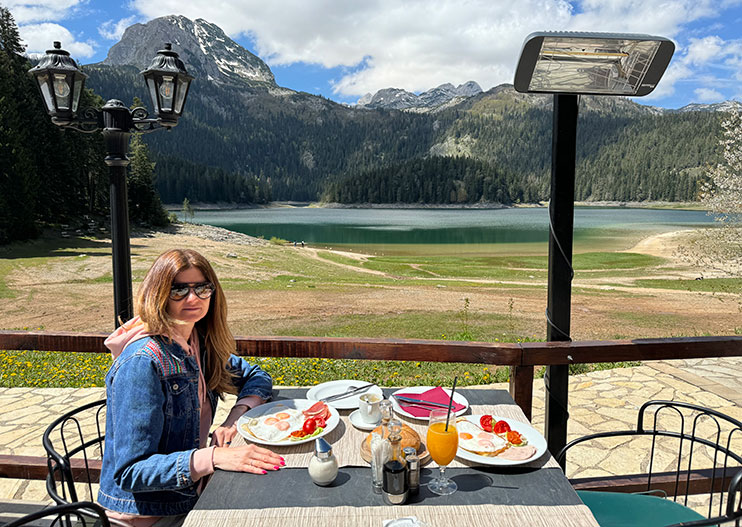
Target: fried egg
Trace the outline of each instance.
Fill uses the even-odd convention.
[[[458,443],[461,448],[472,452],[490,455],[495,455],[508,448],[508,444],[505,440],[493,433],[487,432],[465,418],[462,418],[457,421],[456,425],[458,432]]]
[[[304,421],[304,417],[301,411],[281,405],[275,405],[269,413],[249,420],[243,425],[251,434],[260,439],[267,441],[276,442],[286,440],[290,436],[291,432],[302,429]]]

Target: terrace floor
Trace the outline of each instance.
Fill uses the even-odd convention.
[[[649,362],[637,367],[594,372],[570,377],[570,406],[569,439],[597,431],[634,428],[636,419],[636,411],[642,403],[652,399],[663,399],[693,402],[718,410],[742,421],[742,357],[699,359]],[[0,454],[35,456],[44,456],[41,437],[48,424],[57,416],[70,409],[105,397],[104,388],[64,389],[0,388]],[[594,456],[584,456],[570,461],[567,473],[568,477],[585,477],[634,472],[641,473],[640,460],[623,457],[612,459],[610,450],[598,449]],[[0,500],[12,499],[45,502],[49,501],[43,481],[31,481],[0,478]],[[543,380],[538,379],[534,381],[533,424],[539,430],[543,430],[544,408]],[[228,398],[227,405],[221,405],[214,422],[221,422],[232,400]],[[507,389],[507,384],[487,386]]]

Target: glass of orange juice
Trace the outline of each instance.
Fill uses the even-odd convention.
[[[428,484],[428,488],[434,493],[440,495],[448,495],[454,493],[457,489],[456,483],[445,476],[445,468],[455,457],[458,446],[458,434],[455,425],[455,413],[448,418],[448,409],[435,409],[430,412],[429,424],[427,432],[427,448],[432,458],[439,466],[439,476],[435,478]]]

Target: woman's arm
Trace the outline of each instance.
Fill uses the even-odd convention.
[[[238,432],[234,426],[239,417],[252,408],[267,401],[272,396],[272,380],[269,374],[256,365],[250,365],[247,361],[231,354],[227,367],[235,376],[234,382],[238,392],[237,401],[222,424],[212,433],[212,444],[219,446],[227,445]]]
[[[164,432],[166,395],[163,391],[162,379],[152,359],[142,355],[134,355],[127,358],[119,365],[111,383],[108,395],[108,410],[107,419],[113,419],[113,445],[105,445],[114,452],[114,480],[122,489],[130,492],[185,488],[193,485],[190,470],[190,457],[195,448],[165,454],[158,452]],[[187,389],[196,389],[193,385]]]
[[[245,360],[232,354],[227,364],[227,368],[235,375],[234,382],[238,392],[238,401],[249,396],[255,396],[264,402],[270,399],[272,394],[272,379],[269,374],[256,365],[251,365]]]

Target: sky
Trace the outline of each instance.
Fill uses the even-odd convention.
[[[533,31],[587,31],[640,33],[670,38],[676,45],[675,55],[658,86],[650,95],[635,100],[639,103],[675,109],[690,103],[713,103],[731,99],[742,101],[742,0],[269,0],[0,0],[0,5],[10,9],[29,54],[42,53],[57,39],[81,65],[102,61],[128,26],[175,13],[194,19],[201,18],[220,26],[231,38],[268,63],[280,86],[321,95],[339,102],[354,103],[365,94],[392,87],[419,93],[445,83],[458,85],[473,79],[485,90],[503,83],[511,83],[525,37]]]

